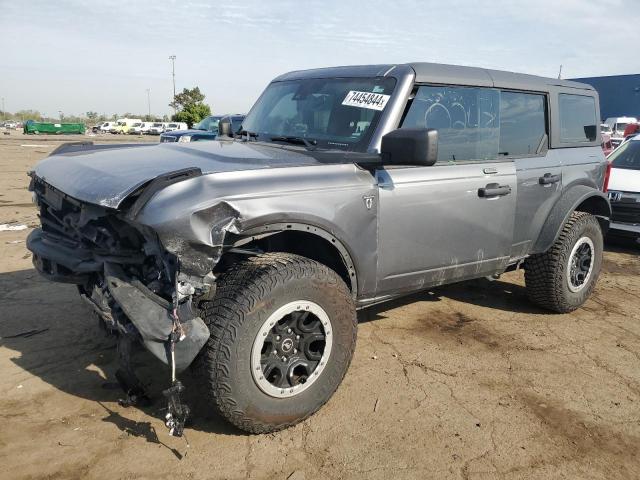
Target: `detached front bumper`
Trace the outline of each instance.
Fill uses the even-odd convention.
[[[169,338],[173,328],[173,305],[153,292],[137,279],[129,276],[119,264],[114,262],[117,258],[100,257],[87,250],[73,249],[58,243],[50,243],[40,229],[33,230],[27,240],[27,247],[33,254],[33,264],[40,274],[52,281],[82,285],[87,284],[93,274],[100,276],[107,290],[101,291],[95,288],[93,292],[84,293],[82,297],[96,313],[100,317],[107,323],[113,323],[115,315],[112,306],[114,301],[133,325],[145,347],[165,364],[170,365]],[[180,372],[188,367],[209,338],[210,333],[205,323],[190,309],[190,303],[183,303],[177,308],[185,339],[175,344],[175,363],[176,371]]]

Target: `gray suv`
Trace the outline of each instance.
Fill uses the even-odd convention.
[[[168,400],[167,426],[179,436],[190,410],[180,399],[184,387],[176,375],[191,365],[202,377],[211,405],[234,425],[251,432],[270,432],[298,423],[319,409],[338,387],[350,364],[356,341],[356,310],[434,286],[480,277],[493,277],[523,266],[528,294],[537,305],[555,312],[568,312],[582,305],[594,289],[601,267],[604,236],[612,210],[603,191],[608,167],[600,146],[598,95],[592,87],[579,83],[462,66],[417,63],[342,67],[290,72],[271,82],[245,118],[239,135],[228,133],[211,142],[140,145],[66,144],[38,164],[31,175],[42,224],[27,239],[37,270],[51,280],[76,284],[82,297],[104,325],[118,336],[120,367],[116,375],[126,392],[125,405],[148,400],[131,366],[129,351],[138,342],[169,366],[172,385],[164,392]]]

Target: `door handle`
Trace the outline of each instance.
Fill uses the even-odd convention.
[[[542,185],[546,185],[553,184],[559,182],[561,178],[560,175],[548,173],[546,173],[541,177],[539,177],[539,184]]]
[[[503,196],[507,195],[511,193],[511,187],[507,185],[500,185],[497,183],[491,183],[482,188],[478,188],[478,196],[482,198],[487,198],[492,197]]]

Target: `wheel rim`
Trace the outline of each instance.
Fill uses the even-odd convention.
[[[252,372],[254,380],[261,390],[272,397],[282,398],[294,396],[309,388],[319,377],[325,367],[331,353],[333,335],[331,321],[324,309],[314,302],[306,301],[295,301],[282,306],[270,315],[263,324],[257,334],[252,347]]]
[[[591,239],[587,237],[581,237],[574,246],[569,257],[567,279],[569,290],[575,293],[583,289],[588,283],[593,270],[595,248]]]

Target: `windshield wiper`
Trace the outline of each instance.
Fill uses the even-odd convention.
[[[271,141],[280,141],[292,144],[303,145],[309,149],[315,149],[316,145],[317,145],[317,141],[313,139],[308,139],[303,137],[289,136],[275,136],[271,137]]]

